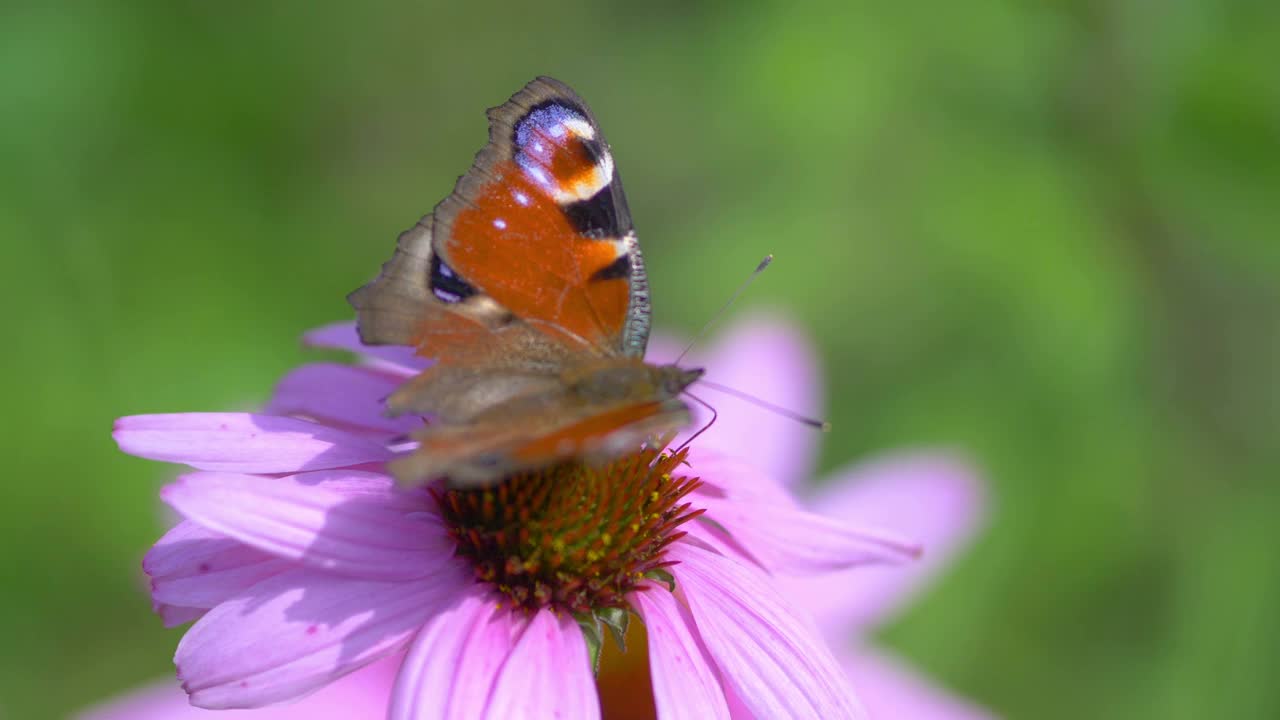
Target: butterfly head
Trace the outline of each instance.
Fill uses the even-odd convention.
[[[675,397],[684,391],[687,387],[701,378],[706,370],[702,368],[686,368],[675,365],[653,366],[656,377],[656,385],[661,389],[663,393],[671,397]]]
[[[704,370],[700,368],[684,368],[674,365],[652,365],[635,358],[619,357],[599,360],[568,369],[562,375],[563,382],[579,397],[599,401],[662,402],[676,397],[703,375]]]

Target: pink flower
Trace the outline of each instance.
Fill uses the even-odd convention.
[[[171,680],[159,681],[83,711],[74,720],[371,720],[385,716],[392,684],[401,660],[400,656],[392,656],[365,667],[296,702],[251,710],[210,711],[191,705],[185,692]]]
[[[870,567],[818,576],[787,578],[784,593],[814,614],[825,637],[832,643],[872,717],[923,720],[979,720],[993,716],[930,684],[886,651],[869,648],[859,636],[867,634],[875,625],[891,617],[941,569],[979,525],[983,502],[982,490],[974,474],[961,462],[946,455],[917,454],[888,457],[837,473],[805,502],[825,516],[852,523],[880,523],[916,537],[927,549],[920,562],[885,573],[886,568]]]
[[[822,480],[802,503],[824,516],[851,524],[890,528],[918,541],[926,549],[920,561],[903,566],[861,567],[804,576],[778,575],[785,597],[812,614],[848,674],[869,715],[874,718],[924,720],[989,720],[993,715],[929,683],[888,652],[870,648],[860,638],[900,609],[963,547],[981,525],[985,500],[981,480],[964,462],[947,453],[903,453],[864,462]],[[738,324],[704,357],[694,353],[690,363],[709,368],[708,376],[718,382],[749,391],[787,407],[814,415],[821,415],[820,370],[807,341],[784,320],[765,315]],[[813,469],[819,435],[799,424],[762,411],[736,398],[714,398],[721,420],[698,439],[699,445],[746,456],[791,490],[797,490]],[[657,361],[676,357],[681,345],[672,339],[657,339],[651,353]]]
[[[419,421],[382,417],[380,401],[421,364],[403,350],[362,347],[348,324],[309,334],[312,345],[353,350],[367,358],[362,366],[315,364],[296,369],[282,381],[266,413],[205,413],[124,417],[116,423],[115,438],[125,452],[196,468],[162,491],[162,498],[186,519],[161,539],[145,558],[156,609],[171,626],[194,620],[175,653],[179,676],[194,705],[210,708],[251,708],[299,698],[381,658],[404,652],[391,697],[390,717],[598,717],[599,700],[590,662],[602,622],[622,630],[628,608],[644,620],[654,701],[661,718],[770,717],[863,717],[844,672],[805,614],[785,599],[771,573],[818,574],[915,557],[918,547],[893,535],[805,511],[764,471],[704,445],[673,456],[650,450],[599,470],[582,467],[529,474],[488,490],[400,489],[384,472],[384,463],[404,449],[395,443]]]

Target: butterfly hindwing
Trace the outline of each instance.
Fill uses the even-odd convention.
[[[690,421],[688,408],[678,399],[628,402],[577,404],[570,401],[546,406],[539,411],[500,418],[486,418],[470,424],[427,426],[413,435],[419,443],[418,451],[393,461],[392,469],[398,476],[418,478],[446,476],[454,487],[482,485],[521,469],[542,466],[570,456],[589,459],[609,457],[638,445],[651,436],[663,434]]]

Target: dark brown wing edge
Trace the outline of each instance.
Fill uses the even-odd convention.
[[[399,235],[395,252],[374,280],[349,294],[347,300],[357,312],[357,329],[362,342],[371,345],[416,345],[415,335],[425,316],[433,311],[434,300],[429,285],[432,250],[432,217],[429,213],[415,225]]]

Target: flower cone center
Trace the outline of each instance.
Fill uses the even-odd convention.
[[[460,554],[472,563],[478,581],[491,584],[516,604],[530,610],[549,606],[576,614],[625,605],[624,597],[644,578],[673,563],[663,559],[664,548],[686,534],[677,527],[701,513],[682,500],[701,483],[675,473],[688,451],[667,454],[648,449],[600,466],[577,461],[510,476],[491,488],[476,489],[449,489],[436,493],[442,515]]]

